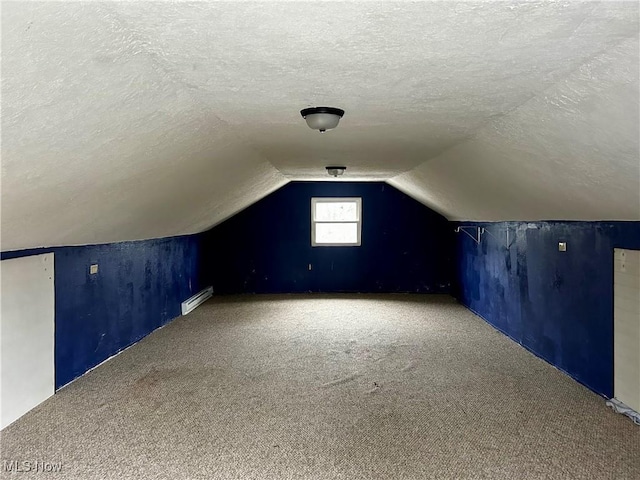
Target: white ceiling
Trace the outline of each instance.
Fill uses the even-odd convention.
[[[452,219],[487,220],[582,219],[640,219],[640,163],[638,151],[638,2],[426,2],[164,3],[132,2],[2,3],[2,250],[55,245],[97,243],[176,235],[203,231],[292,180],[326,180],[325,164],[346,164],[345,180],[385,180]],[[317,105],[337,106],[347,111],[337,130],[321,135],[308,129],[299,114],[301,108]]]

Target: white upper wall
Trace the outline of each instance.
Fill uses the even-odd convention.
[[[640,219],[638,140],[638,10],[637,2],[531,2],[521,3],[387,2],[203,3],[120,2],[2,3],[2,250],[151,238],[198,232],[209,228],[293,179],[326,180],[325,165],[339,163],[348,167],[344,180],[386,180],[452,219]],[[321,135],[307,128],[298,111],[311,104],[342,107],[347,111],[337,130]]]

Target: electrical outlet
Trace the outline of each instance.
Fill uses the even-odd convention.
[[[92,264],[90,267],[90,274],[93,275],[98,273],[98,264]]]
[[[565,252],[567,249],[567,243],[565,242],[559,242],[558,245],[558,250],[562,252]]]

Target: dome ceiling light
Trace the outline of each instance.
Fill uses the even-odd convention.
[[[311,107],[301,110],[301,114],[310,128],[318,130],[323,133],[327,130],[336,128],[345,111],[341,109],[332,107]]]
[[[343,175],[347,167],[343,166],[327,166],[326,169],[328,174],[333,176],[335,177]]]

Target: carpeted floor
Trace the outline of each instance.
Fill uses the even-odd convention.
[[[500,334],[449,297],[413,295],[221,296],[156,332],[68,386],[2,432],[2,461],[63,463],[59,473],[2,473],[4,478],[125,479],[541,479],[640,479],[640,428],[605,407],[604,400]]]

